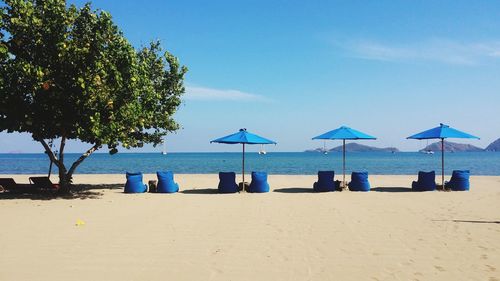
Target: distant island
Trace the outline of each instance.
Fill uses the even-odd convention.
[[[455,143],[453,142],[445,141],[445,145],[444,147],[445,152],[480,152],[484,151],[484,149],[468,144]],[[441,151],[441,142],[436,142],[427,146],[423,149],[419,150],[419,152],[431,151],[436,152]]]
[[[481,152],[485,151],[496,152],[500,152],[500,138],[493,142],[484,149],[473,145],[468,144],[464,144],[447,141],[445,141],[445,152]],[[400,152],[397,148],[393,147],[381,148],[364,145],[356,143],[347,143],[346,146],[346,151],[349,152]],[[427,151],[440,152],[441,150],[441,142],[438,141],[427,146],[418,152],[429,152]],[[331,149],[327,149],[326,152],[342,152],[342,146],[338,146]],[[305,150],[304,152],[314,152],[323,153],[325,152],[323,148],[318,148],[314,149]]]
[[[490,145],[487,146],[485,150],[488,151],[500,152],[500,138],[498,139],[490,144]]]
[[[398,149],[394,147],[380,148],[364,145],[356,143],[349,143],[345,145],[346,149],[346,152],[399,152],[399,150]],[[342,152],[343,149],[341,145],[328,150],[326,151],[331,152]],[[314,149],[307,150],[304,152],[316,152],[323,153],[325,149],[321,148],[318,148]]]
[[[496,152],[500,152],[500,138],[490,144],[484,149],[468,144],[464,144],[445,141],[445,152],[480,152],[485,151]],[[441,151],[441,142],[437,142],[427,146],[423,149],[419,150],[419,152],[423,152],[430,151],[436,152]]]

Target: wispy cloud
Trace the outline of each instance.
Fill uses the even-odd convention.
[[[493,51],[490,55],[493,57],[500,58],[500,50],[497,50]]]
[[[196,86],[191,86],[187,85],[186,88],[185,99],[190,100],[216,101],[231,101],[254,102],[267,102],[271,100],[261,95],[259,95],[245,92],[237,90],[229,89],[218,89]]]
[[[430,61],[450,64],[465,65],[476,65],[489,60],[496,59],[500,59],[500,41],[465,43],[444,39],[433,39],[402,44],[391,44],[374,41],[364,40],[353,41],[343,44],[335,44],[343,49],[351,56],[371,60],[394,61]]]

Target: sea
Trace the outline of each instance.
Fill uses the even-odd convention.
[[[163,170],[169,170],[179,174],[210,174],[222,171],[232,171],[240,173],[242,168],[242,153],[229,153],[169,153],[165,155],[158,153],[120,153],[113,155],[105,153],[95,153],[85,160],[76,170],[76,174],[121,174],[127,171],[134,172],[152,173]],[[379,152],[347,152],[346,157],[346,174],[355,171],[367,171],[371,174],[413,175],[421,171],[435,171],[438,175],[441,170],[441,154],[437,153],[432,155],[414,152],[399,152],[395,153]],[[342,171],[342,153],[332,152],[328,154],[299,152],[269,152],[263,156],[255,152],[245,153],[245,172],[265,171],[271,174],[295,175],[300,174],[315,174],[320,170],[334,170],[339,175]],[[445,153],[445,173],[449,175],[454,170],[470,170],[472,175],[491,175],[500,176],[500,152],[460,152],[460,153]],[[0,174],[46,174],[49,169],[49,160],[46,154],[0,154]],[[65,154],[65,161],[68,167],[81,154]],[[54,166],[53,173],[58,170]]]

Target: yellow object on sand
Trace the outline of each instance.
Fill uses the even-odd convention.
[[[81,219],[77,219],[75,226],[76,225],[77,226],[81,226],[85,225],[85,222],[82,220]]]

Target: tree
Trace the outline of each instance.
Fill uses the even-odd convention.
[[[137,50],[128,42],[107,11],[92,10],[89,2],[81,8],[66,5],[65,0],[4,0],[0,7],[0,131],[31,133],[33,139],[41,143],[49,157],[59,170],[59,181],[62,191],[69,191],[73,173],[80,163],[95,151],[104,146],[114,155],[120,146],[127,148],[142,147],[144,143],[159,144],[167,133],[175,131],[180,127],[172,117],[181,102],[180,98],[184,91],[183,81],[187,68],[179,65],[178,59],[168,52],[162,53],[159,42],[153,42],[147,47]],[[69,166],[64,161],[64,152],[66,140],[76,139],[89,144],[90,148]],[[47,142],[54,139],[60,140],[57,154]]]

